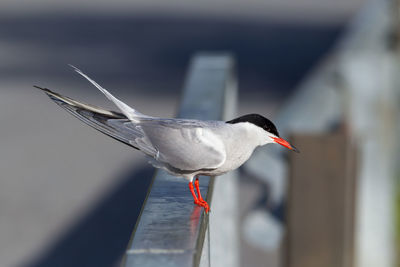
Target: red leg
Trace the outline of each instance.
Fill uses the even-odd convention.
[[[197,176],[196,177],[194,184],[195,182],[195,188],[198,196],[198,200],[202,202],[205,202],[201,195],[199,185],[199,180]]]
[[[195,205],[196,203],[197,205],[199,201],[194,191],[194,188],[192,182],[189,182],[189,188],[193,197]]]
[[[205,207],[204,208],[207,214],[209,212],[209,208],[208,204],[204,200],[202,201],[199,200],[196,196],[192,182],[189,182],[189,188],[194,199],[194,204],[195,204],[201,207]]]
[[[199,180],[197,176],[196,175],[195,183],[195,187],[197,192],[198,198],[199,201],[201,202],[205,209],[207,213],[210,209],[208,204],[202,197],[200,191],[199,184]]]

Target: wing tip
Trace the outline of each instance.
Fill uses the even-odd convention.
[[[46,88],[35,85],[32,86],[35,88],[41,90],[47,94],[47,95],[52,94],[53,94],[55,93],[50,90]]]
[[[49,98],[57,103],[63,102],[68,104],[73,105],[73,103],[69,103],[68,98],[61,95],[52,91],[49,89],[45,88],[35,85],[33,85],[33,87],[41,90],[46,94]]]
[[[44,91],[47,90],[49,89],[45,88],[35,85],[33,85],[33,87]]]

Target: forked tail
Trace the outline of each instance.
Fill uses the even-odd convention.
[[[34,87],[44,91],[51,99],[61,107],[85,123],[99,131],[134,148],[138,149],[133,141],[144,136],[139,130],[135,130],[131,121],[122,113],[111,111],[96,106],[83,103],[65,96],[63,96],[48,89],[37,86]]]

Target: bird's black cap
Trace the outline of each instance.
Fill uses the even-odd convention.
[[[226,122],[232,124],[243,122],[248,122],[253,124],[279,137],[279,134],[277,130],[275,125],[268,119],[258,114],[248,114]]]

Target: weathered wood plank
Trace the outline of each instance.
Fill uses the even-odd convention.
[[[286,267],[348,267],[353,266],[354,218],[355,202],[355,151],[348,138],[343,131],[334,134],[308,135],[294,135],[292,141],[302,148],[301,157],[290,156],[290,178],[288,206],[288,226]]]

